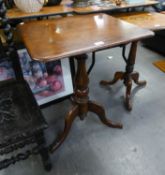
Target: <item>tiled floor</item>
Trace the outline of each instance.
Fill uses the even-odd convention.
[[[164,57],[143,47],[139,46],[137,56],[137,63],[135,67],[140,73],[140,78],[148,81],[147,86],[144,88],[133,87],[133,99],[134,103],[132,112],[126,111],[123,105],[123,99],[125,88],[121,81],[111,87],[104,88],[99,85],[99,81],[103,79],[111,79],[116,70],[124,70],[124,62],[121,56],[121,48],[117,48],[97,53],[96,64],[90,76],[90,95],[91,99],[96,100],[105,107],[107,116],[113,120],[122,122],[124,127],[122,130],[109,128],[103,125],[95,114],[89,113],[87,118],[83,121],[81,121],[77,118],[74,122],[70,133],[67,139],[61,147],[53,154],[51,156],[53,167],[52,171],[48,173],[44,171],[41,160],[39,156],[31,156],[28,160],[20,162],[13,166],[10,166],[7,170],[0,171],[0,175],[70,175],[165,175],[165,168],[164,164],[165,160],[165,79],[165,73],[160,71],[152,65],[153,61],[164,58]],[[49,124],[49,128],[46,132],[46,137],[49,144],[63,127],[65,115],[71,106],[69,100],[64,101],[43,109],[43,112]],[[107,56],[112,56],[112,59],[107,59]]]

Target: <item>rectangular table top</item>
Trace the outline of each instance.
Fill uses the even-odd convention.
[[[128,22],[136,25],[143,28],[149,29],[155,31],[165,29],[165,15],[160,13],[152,12],[134,12],[130,13],[121,13],[113,15],[113,16],[121,19]]]
[[[110,16],[105,14],[91,14],[89,15],[80,15],[69,17],[63,17],[55,19],[44,20],[36,21],[30,21],[26,23],[23,23],[18,26],[18,30],[27,48],[29,53],[33,59],[41,61],[45,61],[57,60],[63,58],[100,50],[121,45],[133,41],[140,40],[144,38],[152,36],[154,32],[144,29],[140,28],[136,26]]]
[[[159,2],[155,0],[145,0],[145,2],[141,3],[130,3],[123,2],[120,6],[116,6],[114,3],[113,6],[103,6],[93,5],[86,7],[73,7],[69,5],[71,1],[63,0],[61,4],[60,5],[45,7],[42,8],[41,11],[33,13],[26,13],[21,11],[17,8],[16,7],[8,10],[7,13],[7,17],[10,19],[18,19],[33,18],[45,16],[51,16],[61,14],[75,13],[79,14],[92,13],[97,13],[107,11],[112,11],[116,10],[129,8],[150,6],[158,4]]]

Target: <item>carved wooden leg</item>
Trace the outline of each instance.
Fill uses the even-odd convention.
[[[70,130],[73,122],[74,120],[78,115],[79,110],[78,105],[75,105],[69,112],[66,117],[65,120],[65,124],[63,132],[59,135],[57,139],[50,145],[50,152],[54,152],[64,141],[69,133]]]
[[[125,96],[126,100],[125,98],[126,107],[128,110],[132,110],[131,94],[132,82],[132,75],[134,67],[136,56],[137,45],[137,41],[133,42],[132,43],[130,49],[130,50],[127,62],[125,74],[124,79],[124,83],[126,87],[126,98]]]
[[[89,101],[88,104],[89,111],[93,112],[97,114],[102,123],[110,127],[115,128],[121,128],[123,127],[122,124],[118,123],[115,123],[110,120],[106,118],[105,113],[105,111],[103,107],[96,103],[92,101]]]
[[[49,156],[48,149],[46,146],[46,144],[43,132],[42,132],[36,135],[36,141],[40,149],[39,148],[39,152],[41,156],[43,163],[44,167],[46,171],[50,171],[52,167],[51,161]]]
[[[88,75],[86,70],[85,61],[87,57],[84,56],[86,55],[82,55],[78,57],[77,56],[78,66],[78,70],[75,83],[76,87],[75,94],[75,103],[79,104],[79,115],[82,120],[89,110],[90,111],[96,113],[99,117],[102,122],[107,125],[114,128],[120,128],[123,126],[120,124],[116,124],[112,122],[105,117],[105,111],[103,107],[93,102],[89,101],[88,92],[89,91],[88,86],[89,78],[88,80]]]
[[[138,85],[142,86],[146,85],[146,81],[139,81],[139,73],[137,72],[133,72],[135,62],[137,46],[137,41],[133,41],[135,42],[132,42],[128,58],[127,60],[124,55],[124,59],[126,62],[126,68],[125,72],[116,72],[113,80],[111,81],[106,81],[104,80],[99,83],[102,85],[110,85],[114,84],[119,80],[124,80],[124,83],[126,87],[126,95],[125,100],[126,108],[129,110],[133,109],[132,108],[131,96],[132,80]]]
[[[89,93],[88,85],[89,81],[88,76],[86,69],[86,64],[87,55],[83,54],[81,55],[75,56],[75,60],[76,59],[78,64],[77,66],[77,70],[75,78],[75,85],[74,94],[72,98],[73,104],[74,102],[74,106],[72,109],[67,115],[65,121],[65,127],[63,132],[50,146],[50,151],[53,152],[61,145],[67,136],[70,130],[73,121],[78,115],[82,121],[85,117],[88,111],[91,111],[97,114],[102,122],[107,125],[114,128],[122,128],[122,125],[120,124],[116,124],[107,119],[106,120],[104,108],[90,101],[89,102],[88,91]]]
[[[137,72],[133,72],[131,76],[132,80],[138,85],[141,86],[145,86],[147,82],[145,80],[143,81],[139,81],[139,73]]]
[[[111,85],[115,84],[118,80],[122,80],[124,77],[124,72],[116,72],[114,76],[113,80],[108,81],[104,80],[100,81],[100,84],[105,86],[106,85]]]

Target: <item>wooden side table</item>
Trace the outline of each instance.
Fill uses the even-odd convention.
[[[90,111],[96,113],[99,117],[102,122],[108,126],[115,128],[122,128],[121,124],[114,123],[106,118],[104,108],[95,102],[89,100],[89,86],[88,88],[89,78],[86,69],[86,60],[87,58],[86,53],[105,49],[110,48],[131,42],[132,44],[129,60],[129,64],[127,67],[125,75],[125,83],[130,94],[131,92],[131,88],[130,84],[132,80],[130,76],[132,72],[136,53],[137,41],[142,39],[154,35],[151,31],[139,28],[135,26],[114,18],[110,16],[103,14],[99,14],[95,15],[84,15],[69,17],[60,18],[55,20],[51,20],[33,21],[18,26],[18,30],[32,58],[39,61],[49,62],[47,61],[57,60],[68,57],[74,57],[77,61],[77,71],[75,81],[75,85],[73,99],[74,104],[72,108],[66,116],[65,121],[65,125],[64,130],[60,136],[54,141],[50,147],[50,151],[53,152],[60,146],[67,136],[70,130],[73,120],[78,116],[83,120],[89,110]]]
[[[153,30],[151,31],[156,31],[160,30],[165,29],[165,15],[159,13],[153,12],[152,13],[146,12],[133,12],[131,13],[121,13],[113,15],[115,17],[121,19],[125,21],[143,28]],[[123,56],[126,63],[126,72],[118,72],[115,73],[113,80],[107,81],[104,80],[99,83],[102,85],[111,85],[115,84],[118,80],[124,80],[124,84],[126,85],[126,107],[128,110],[132,110],[132,103],[130,99],[130,90],[132,85],[131,81],[126,81],[127,78],[126,73],[127,72],[130,72],[131,67],[132,64],[132,67],[135,61],[135,60],[133,62],[133,59],[129,59],[129,57],[134,57],[134,60],[136,55],[132,56],[135,52],[131,52],[132,49],[136,49],[134,48],[132,48],[128,57],[128,59],[126,58],[124,52],[125,52],[125,48],[124,46],[123,52]],[[131,71],[131,75],[130,73],[129,74],[129,78],[133,80],[136,84],[142,86],[146,85],[146,81],[139,81],[139,74],[140,73]]]

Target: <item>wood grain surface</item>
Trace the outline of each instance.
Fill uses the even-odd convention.
[[[143,28],[150,29],[154,31],[158,30],[165,29],[165,15],[160,13],[152,12],[148,13],[150,12],[134,12],[132,13],[121,13],[113,15],[113,16],[121,19],[128,22],[136,25]]]
[[[80,15],[69,17],[63,17],[55,19],[44,20],[38,21],[31,21],[24,23],[18,26],[18,30],[32,58],[36,60],[45,61],[55,60],[67,57],[81,54],[113,47],[133,41],[142,39],[153,35],[153,32],[137,27],[136,26],[115,18],[105,14],[93,14],[89,15]]]

